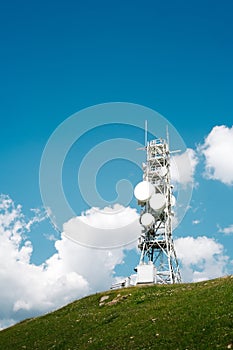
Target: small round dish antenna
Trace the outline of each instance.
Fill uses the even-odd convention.
[[[155,221],[153,215],[149,213],[144,213],[141,217],[141,224],[146,227],[147,227],[151,226],[154,222]]]
[[[149,202],[150,206],[153,210],[157,212],[158,210],[159,212],[161,211],[165,208],[166,204],[166,199],[165,195],[164,195],[160,193],[156,193],[151,197]]]
[[[163,166],[159,169],[158,174],[160,177],[164,177],[167,173],[167,169],[166,166]]]
[[[149,182],[147,181],[143,181],[139,183],[138,183],[135,188],[134,190],[134,194],[138,201],[143,202],[144,202],[150,199],[153,194],[154,194],[155,190],[154,186]]]

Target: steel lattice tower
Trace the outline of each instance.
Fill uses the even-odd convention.
[[[135,188],[135,195],[141,207],[140,223],[142,227],[142,231],[139,240],[138,246],[141,251],[141,255],[139,264],[135,270],[137,271],[137,283],[153,283],[166,284],[181,283],[181,277],[172,235],[172,215],[173,217],[172,207],[175,203],[175,198],[172,194],[172,188],[170,174],[170,154],[168,142],[163,139],[157,139],[146,143],[146,163],[143,163],[143,181],[138,184]]]

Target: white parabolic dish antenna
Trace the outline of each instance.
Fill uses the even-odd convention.
[[[154,187],[150,182],[146,181],[141,181],[143,182],[138,183],[135,188],[134,190],[134,194],[137,199],[142,202],[149,200],[152,195],[153,195],[155,191]]]
[[[165,207],[166,203],[166,199],[165,195],[164,195],[160,193],[158,193],[154,194],[151,198],[149,204],[150,202],[150,207],[155,211],[162,211]]]
[[[154,218],[152,214],[148,213],[144,213],[141,217],[141,223],[142,225],[147,227],[152,225],[154,222]]]
[[[167,173],[167,169],[166,166],[162,166],[161,168],[157,169],[157,172],[160,177],[164,177]]]

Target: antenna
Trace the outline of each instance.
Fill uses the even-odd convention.
[[[166,137],[167,141],[168,149],[170,148],[169,132],[168,125],[166,125]],[[172,150],[174,151],[170,151],[169,150],[170,154],[177,153],[181,152],[181,150]]]
[[[148,135],[148,123],[146,119],[145,121],[145,147],[147,147]]]
[[[168,125],[166,125],[166,134],[168,149],[170,145],[169,138],[169,132]]]
[[[145,133],[144,134],[144,138],[145,146],[143,147],[137,148],[137,150],[146,150],[147,146],[148,138],[148,124],[146,119],[145,121],[145,125],[144,129]]]

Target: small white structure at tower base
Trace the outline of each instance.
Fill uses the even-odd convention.
[[[152,284],[156,283],[156,269],[153,263],[153,262],[150,261],[150,262],[146,264],[144,263],[139,264],[136,269],[137,271],[137,275],[136,284],[147,284],[152,283]]]

